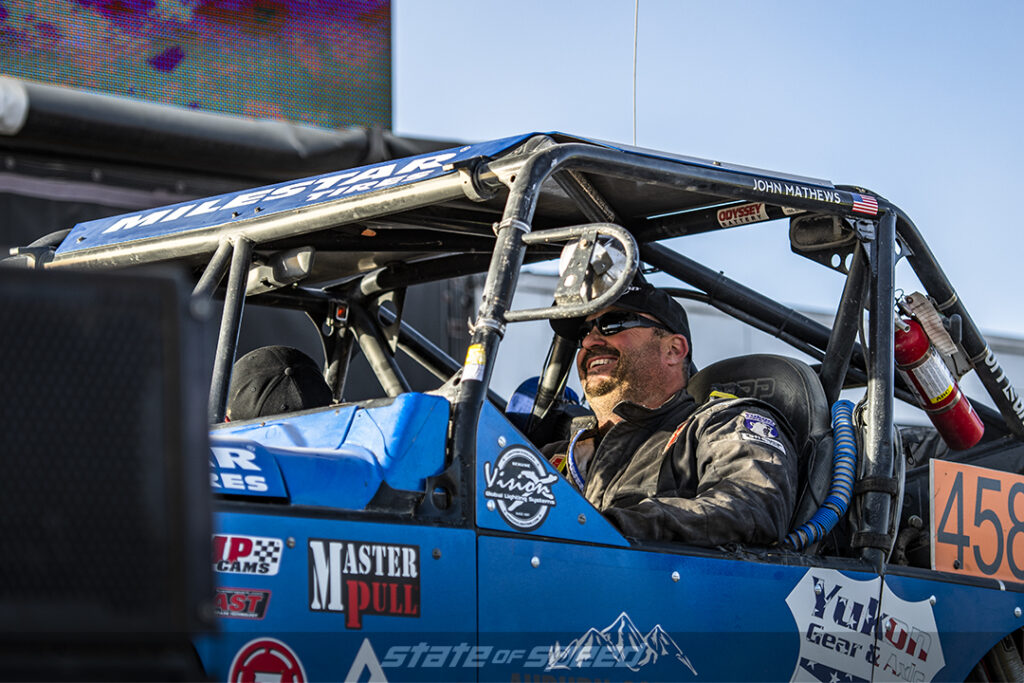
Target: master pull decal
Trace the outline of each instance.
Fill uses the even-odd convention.
[[[419,546],[386,544],[328,539],[310,539],[308,543],[309,567],[309,610],[317,612],[345,612],[345,628],[362,629],[362,618],[366,615],[419,618],[420,614],[420,581]]]
[[[484,495],[488,499],[488,509],[493,510],[495,503],[501,517],[511,526],[524,531],[533,531],[542,525],[551,508],[557,504],[551,489],[560,477],[547,471],[539,457],[527,448],[513,445],[501,453],[495,463],[484,462],[485,489]]]
[[[910,602],[897,597],[886,584],[882,585],[883,606],[878,603],[880,577],[865,581],[852,580],[835,570],[810,569],[786,599],[801,635],[798,659],[791,681],[802,680],[867,682],[875,678],[887,680],[931,681],[945,663],[932,608],[928,601]]]

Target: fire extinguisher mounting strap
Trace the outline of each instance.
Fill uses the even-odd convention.
[[[866,477],[857,481],[854,487],[854,493],[858,495],[871,492],[878,492],[893,495],[898,494],[898,486],[895,479],[888,477]]]
[[[953,401],[952,400],[949,404],[937,409],[929,409],[929,414],[934,415],[941,415],[951,410],[958,405],[963,397],[962,392],[958,392]]]
[[[885,550],[887,552],[892,548],[892,542],[890,536],[886,534],[867,532],[855,532],[851,539],[851,545],[855,548],[873,548]]]

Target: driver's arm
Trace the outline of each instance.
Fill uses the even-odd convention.
[[[672,540],[706,547],[732,543],[769,546],[781,541],[786,536],[795,505],[797,482],[797,452],[785,430],[779,427],[773,436],[764,426],[767,419],[774,426],[780,422],[763,403],[740,399],[707,404],[695,413],[666,455],[672,468],[663,467],[656,495],[620,506],[615,503],[603,512],[625,535],[652,540]]]

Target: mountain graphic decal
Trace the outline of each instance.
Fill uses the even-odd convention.
[[[667,632],[658,623],[645,637],[626,612],[622,612],[612,623],[603,629],[590,628],[584,634],[568,643],[564,648],[557,642],[549,649],[547,670],[623,666],[635,672],[663,657],[674,658],[696,676],[697,672],[690,660]]]

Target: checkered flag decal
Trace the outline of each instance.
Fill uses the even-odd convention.
[[[277,573],[278,566],[283,548],[283,544],[280,539],[266,538],[254,538],[253,557],[259,562],[268,564],[270,568],[269,574],[273,575]]]

